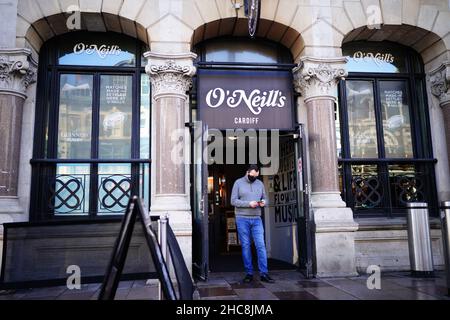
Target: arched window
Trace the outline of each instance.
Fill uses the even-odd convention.
[[[133,38],[113,33],[72,32],[55,38],[45,43],[41,50],[36,110],[35,142],[32,162],[33,170],[31,220],[44,220],[63,217],[91,217],[118,215],[124,213],[130,194],[137,194],[149,201],[150,113],[150,84],[143,68],[145,62],[142,57],[146,45]]]
[[[343,196],[349,206],[353,208],[356,216],[386,215],[390,216],[405,214],[406,202],[419,201],[428,202],[432,212],[436,214],[436,192],[434,178],[434,163],[429,126],[429,119],[425,96],[425,77],[420,56],[409,48],[387,42],[353,42],[343,45],[343,53],[347,57],[349,75],[346,80],[340,83],[339,111],[336,118],[341,185]]]
[[[274,42],[262,39],[253,39],[234,37],[223,37],[205,41],[196,46],[196,50],[199,55],[199,60],[203,62],[218,63],[249,64],[258,64],[262,65],[267,64],[287,64],[292,63],[292,56],[288,49]]]

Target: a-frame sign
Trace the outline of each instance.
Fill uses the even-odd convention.
[[[133,196],[128,203],[118,238],[117,238],[111,258],[107,268],[104,280],[102,284],[98,300],[113,300],[115,296],[124,266],[131,240],[135,223],[138,218],[142,226],[147,244],[149,248],[158,277],[160,281],[163,294],[166,300],[175,300],[177,299],[173,285],[171,281],[167,266],[165,261],[155,233],[151,226],[151,220],[144,209],[140,200],[137,196]]]

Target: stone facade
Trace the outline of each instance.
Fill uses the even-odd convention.
[[[405,257],[404,221],[355,220],[351,211],[340,198],[337,182],[336,140],[332,107],[337,95],[336,82],[346,75],[345,61],[342,57],[342,43],[356,40],[389,41],[397,42],[413,48],[422,56],[429,78],[427,86],[434,155],[437,159],[436,170],[439,201],[450,200],[450,178],[449,169],[450,147],[449,67],[450,55],[450,10],[448,1],[422,0],[328,0],[320,1],[298,0],[262,0],[260,25],[257,36],[281,43],[290,50],[299,67],[295,72],[295,86],[302,94],[297,107],[308,114],[300,119],[305,123],[309,141],[308,151],[312,191],[312,209],[315,227],[317,273],[322,276],[353,275],[357,270],[362,272],[369,262],[387,269],[405,268],[404,264],[384,258],[386,254],[394,257],[400,249]],[[220,36],[246,36],[247,25],[242,8],[236,11],[227,0],[0,0],[0,147],[0,223],[12,221],[28,221],[31,172],[29,163],[33,136],[36,62],[43,43],[55,36],[71,31],[74,26],[87,31],[114,31],[135,37],[149,45],[147,72],[151,78],[153,90],[152,165],[152,212],[169,211],[186,258],[190,266],[192,228],[189,195],[190,174],[185,166],[166,161],[167,151],[173,141],[165,140],[168,128],[158,126],[163,118],[171,128],[183,132],[188,110],[186,90],[194,73],[192,48],[200,41]],[[433,224],[433,235],[439,239],[438,224]],[[326,168],[326,174],[318,174],[317,166]],[[185,140],[185,156],[189,151],[189,144]],[[161,178],[163,174],[170,178],[163,183]],[[437,239],[436,254],[440,252]]]

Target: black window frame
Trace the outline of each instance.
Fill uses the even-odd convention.
[[[99,32],[77,31],[55,37],[43,44],[40,52],[36,102],[33,154],[31,161],[32,173],[30,204],[30,221],[68,220],[117,219],[122,218],[123,213],[98,215],[98,165],[103,164],[129,164],[131,185],[130,196],[139,194],[140,169],[144,170],[143,166],[148,165],[149,182],[146,186],[149,203],[151,198],[151,186],[150,181],[151,171],[150,164],[152,159],[141,159],[140,154],[141,78],[145,73],[145,66],[142,66],[143,54],[147,50],[147,46],[138,39],[126,35],[113,32]],[[91,155],[89,159],[59,159],[57,154],[59,94],[60,89],[59,82],[62,74],[87,74],[93,76]],[[99,159],[98,155],[99,147],[100,87],[101,75],[119,75],[132,77],[132,107],[131,150],[130,157],[125,159]],[[82,37],[87,34],[102,37],[115,37],[133,42],[135,46],[135,66],[104,66],[58,65],[59,43],[67,37]],[[46,181],[49,177],[56,177],[56,164],[89,164],[90,168],[89,203],[89,210],[88,215],[54,215],[51,210],[46,210],[49,194]],[[150,113],[149,138],[151,135],[151,91],[150,87]],[[149,150],[151,150],[151,137],[149,142]],[[48,140],[45,138],[48,132]]]
[[[381,73],[349,72],[347,78],[339,81],[339,109],[335,112],[339,112],[341,144],[342,155],[338,160],[342,196],[347,205],[353,210],[355,218],[368,217],[404,217],[406,213],[406,207],[392,205],[394,197],[391,188],[392,178],[389,174],[389,165],[396,165],[405,164],[412,165],[417,173],[417,179],[421,179],[424,187],[428,192],[426,198],[431,216],[438,216],[438,205],[435,172],[434,166],[437,161],[433,156],[431,136],[430,120],[425,82],[426,78],[423,67],[423,62],[419,54],[412,49],[392,42],[384,41],[376,44],[384,48],[391,48],[403,52],[406,57],[407,69],[404,73]],[[371,81],[373,86],[374,102],[376,121],[378,154],[378,158],[351,158],[350,146],[346,91],[346,81]],[[381,105],[381,92],[379,88],[380,81],[394,81],[401,80],[406,81],[408,105],[410,116],[411,134],[413,153],[413,158],[387,158],[385,152],[383,124]],[[382,189],[382,206],[375,208],[355,208],[354,186],[351,165],[377,165],[378,179]],[[349,43],[353,45],[357,43],[359,48],[364,48],[364,44],[374,44],[373,42],[360,41]],[[420,121],[420,117],[425,117],[425,121]],[[420,102],[419,91],[423,99]],[[419,63],[421,70],[416,70]]]

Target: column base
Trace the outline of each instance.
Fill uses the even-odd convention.
[[[18,197],[0,197],[0,234],[3,234],[3,223],[6,223],[18,221],[22,221],[21,217],[24,213],[24,210],[21,208]]]
[[[189,200],[188,196],[175,194],[177,195],[155,195],[152,200],[152,204],[150,212],[151,215],[159,215],[163,213],[168,213],[169,217],[169,223],[177,239],[185,261],[189,271],[192,277],[192,213],[190,209]]]
[[[312,193],[312,210],[314,225],[315,256],[316,268],[315,272],[318,277],[332,277],[357,276],[354,235],[358,228],[358,224],[353,220],[353,213],[351,209],[345,207],[345,204],[338,193]]]

